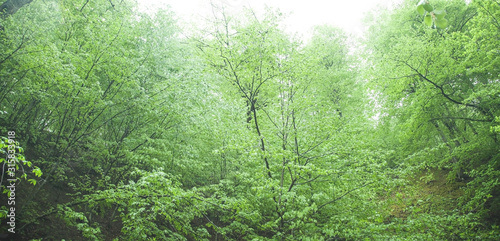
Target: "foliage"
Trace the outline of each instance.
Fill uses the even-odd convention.
[[[241,211],[249,216],[239,222],[240,226],[233,226],[238,230],[255,230],[252,235],[271,234],[274,239],[292,239],[296,234],[300,237],[319,238],[323,233],[316,223],[327,222],[324,214],[333,212],[330,208],[347,195],[370,184],[373,177],[369,173],[376,172],[382,166],[366,156],[353,154],[360,143],[348,140],[348,134],[355,135],[355,128],[361,128],[359,124],[364,116],[353,110],[357,107],[363,108],[362,102],[357,99],[358,106],[353,105],[353,99],[362,95],[363,90],[356,81],[351,59],[348,55],[347,38],[340,30],[326,26],[318,27],[311,43],[301,49],[300,44],[287,36],[278,28],[280,14],[270,10],[259,20],[250,9],[242,19],[230,17],[223,11],[219,12],[212,26],[193,40],[210,69],[220,75],[232,89],[226,91],[242,97],[246,112],[246,131],[244,125],[239,126],[251,137],[249,141],[254,143],[253,148],[245,146],[240,150],[249,154],[240,171],[227,177],[250,191],[243,192],[242,198],[248,201],[248,206]],[[255,212],[262,214],[261,225],[256,229]],[[259,169],[255,177],[240,176],[245,172],[251,172]],[[239,240],[243,236],[232,231],[231,235]]]
[[[33,165],[31,161],[26,160],[23,154],[24,150],[15,139],[15,132],[9,131],[9,137],[0,136],[0,153],[3,157],[0,157],[0,163],[2,166],[2,175],[0,181],[0,186],[3,192],[7,197],[16,196],[11,192],[15,192],[15,185],[13,190],[9,188],[10,184],[18,185],[23,180],[27,180],[31,185],[36,185],[37,181],[35,178],[39,178],[42,176],[42,172],[39,167]],[[4,220],[7,216],[8,210],[6,206],[2,206],[0,213],[0,219]],[[21,176],[17,173],[21,171]]]
[[[420,171],[432,168],[441,168],[449,171],[448,178],[449,182],[466,182],[465,194],[460,198],[461,206],[453,214],[464,220],[471,220],[467,229],[456,233],[444,230],[440,231],[457,238],[470,238],[482,232],[484,222],[489,221],[497,222],[493,217],[498,207],[489,198],[496,198],[498,191],[497,176],[498,142],[493,121],[498,114],[498,68],[489,66],[490,60],[485,61],[485,55],[493,56],[490,49],[498,48],[498,44],[482,38],[483,34],[498,34],[498,29],[485,25],[495,18],[497,4],[491,4],[489,9],[484,8],[485,1],[473,1],[470,5],[460,1],[431,1],[435,5],[443,8],[450,19],[448,27],[439,31],[423,28],[415,22],[417,14],[409,12],[410,4],[392,13],[391,19],[381,17],[372,26],[371,39],[366,46],[373,54],[368,55],[374,65],[373,72],[369,72],[372,77],[371,87],[382,93],[386,114],[380,121],[382,125],[393,125],[398,134],[397,151],[400,155],[400,159],[396,165],[407,170]],[[436,11],[427,1],[422,1],[418,6],[419,13]],[[492,231],[492,236],[484,236],[489,238],[497,236],[499,231]],[[447,226],[459,226],[454,223]],[[400,23],[405,23],[402,28]]]
[[[448,20],[444,18],[446,15],[446,11],[444,10],[435,10],[431,4],[426,0],[421,0],[417,5],[417,10],[420,14],[424,16],[424,22],[428,27],[434,26],[437,28],[443,29],[447,27],[448,25]]]
[[[287,34],[281,26],[285,16],[278,10],[268,9],[261,15],[251,9],[232,14],[221,6],[213,6],[213,16],[188,34],[175,22],[176,16],[168,8],[146,13],[133,1],[32,1],[0,19],[0,131],[16,131],[16,172],[24,171],[18,178],[37,185],[24,185],[16,191],[21,209],[16,215],[20,239],[151,240],[404,240],[495,239],[499,237],[498,218],[500,213],[499,158],[500,92],[498,46],[500,7],[494,1],[477,0],[467,3],[461,0],[407,1],[389,10],[380,9],[368,16],[368,32],[363,43],[332,25],[315,26],[307,43]],[[10,139],[1,137],[1,153],[7,153]]]

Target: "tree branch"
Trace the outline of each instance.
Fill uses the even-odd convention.
[[[493,118],[493,115],[485,110],[481,107],[477,105],[466,103],[456,100],[452,98],[444,91],[443,87],[434,82],[421,73],[416,69],[412,66],[406,62],[402,61],[398,61],[409,67],[412,70],[425,81],[431,84],[436,88],[440,90],[442,96],[444,97],[453,103],[469,107],[472,107],[478,110],[483,114]]]
[[[438,117],[428,120],[431,121],[446,119],[453,119],[464,120],[480,122],[491,122],[494,120],[492,119],[475,119],[463,117]]]
[[[342,195],[334,199],[323,204],[319,206],[316,212],[320,210],[322,208],[326,206],[339,200],[350,193],[354,191],[362,188],[368,185],[374,183],[372,182],[368,182],[363,185],[356,188],[352,189],[348,191]]]
[[[26,5],[32,2],[34,0],[8,0],[6,1],[0,5],[0,16],[3,20],[4,19],[11,15],[15,13],[21,8]],[[1,30],[1,25],[0,28]]]

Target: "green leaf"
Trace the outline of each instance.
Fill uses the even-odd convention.
[[[42,172],[38,167],[36,168],[32,171],[35,175],[35,176],[40,177],[42,174]]]
[[[424,22],[427,26],[431,27],[429,26],[432,26],[432,19],[431,15],[426,15],[424,18]]]
[[[433,8],[430,4],[426,3],[428,4],[424,4],[422,5],[425,10],[429,12],[432,12],[433,10]]]
[[[448,25],[448,21],[445,19],[437,19],[435,23],[437,28],[443,29],[447,27]]]
[[[36,180],[34,179],[30,179],[28,180],[32,185],[36,185]]]
[[[425,12],[423,5],[418,5],[417,8],[417,12],[418,10],[419,14],[423,15]]]
[[[433,12],[435,16],[438,20],[444,18],[445,14],[446,16],[446,11],[444,10],[436,10]]]

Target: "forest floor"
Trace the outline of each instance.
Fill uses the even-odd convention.
[[[410,214],[425,213],[433,213],[450,211],[457,207],[459,199],[464,194],[462,189],[467,183],[447,180],[448,171],[436,169],[429,169],[418,174],[408,179],[409,185],[401,186],[390,195],[391,199],[389,203],[390,218],[395,218],[406,219]]]

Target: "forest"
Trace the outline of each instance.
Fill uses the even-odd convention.
[[[224,6],[214,4],[211,17],[189,29],[180,26],[176,13],[168,9],[143,13],[135,0],[2,0],[0,7],[0,187],[0,240],[393,240],[500,240],[500,2],[496,0],[405,0],[388,8],[377,8],[365,16],[366,33],[358,39],[335,26],[325,25],[313,27],[311,38],[305,39],[284,30],[282,23],[288,15],[270,7],[262,15],[249,8],[237,13],[226,11]]]

